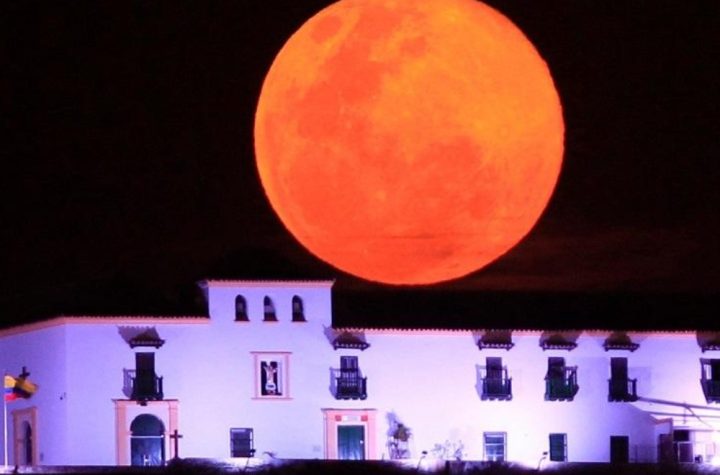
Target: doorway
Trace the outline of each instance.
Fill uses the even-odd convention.
[[[162,421],[156,417],[150,414],[141,414],[134,419],[131,425],[131,464],[134,466],[160,466],[165,464],[165,458],[164,436],[165,430]]]
[[[629,463],[629,436],[610,436],[610,463]]]
[[[362,425],[338,425],[338,459],[343,460],[365,460],[365,427]]]

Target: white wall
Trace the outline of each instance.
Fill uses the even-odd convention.
[[[438,443],[463,441],[465,459],[483,459],[483,432],[507,432],[508,459],[534,466],[548,448],[549,433],[567,433],[569,461],[608,462],[610,435],[629,436],[632,461],[654,461],[658,434],[670,430],[669,423],[656,424],[676,411],[673,427],[706,428],[684,410],[682,404],[707,408],[699,382],[701,357],[713,357],[712,353],[702,354],[693,333],[630,335],[642,346],[636,351],[605,351],[602,345],[607,332],[583,332],[574,351],[544,350],[539,346],[541,332],[514,332],[512,350],[477,349],[477,334],[469,331],[413,331],[367,330],[363,334],[371,345],[367,350],[332,349],[330,282],[278,282],[208,281],[206,291],[209,298],[209,319],[153,318],[76,319],[67,324],[25,333],[0,335],[0,363],[16,372],[25,364],[41,388],[30,402],[40,408],[40,441],[44,464],[115,464],[116,449],[114,399],[122,399],[123,368],[134,369],[136,351],[155,351],[156,373],[164,378],[165,398],[179,400],[180,456],[223,458],[230,456],[229,430],[235,427],[253,427],[258,457],[268,450],[283,458],[322,458],[324,441],[322,409],[377,409],[377,455],[387,458],[388,415],[393,414],[413,431],[410,447],[415,458]],[[272,400],[256,399],[253,351],[288,352],[290,399]],[[358,355],[361,370],[368,379],[368,399],[337,401],[331,393],[331,368],[338,368],[341,355]],[[579,391],[573,401],[544,401],[545,377],[549,356],[563,356],[568,366],[578,366]],[[478,368],[484,366],[486,356],[501,356],[513,381],[512,401],[481,401]],[[646,399],[633,403],[607,402],[610,357],[628,357],[630,378],[638,378],[638,394]],[[160,349],[131,348],[121,335],[121,328],[154,328],[165,343]],[[249,322],[234,322],[235,296],[242,293],[248,304]],[[303,299],[306,322],[291,322],[291,300],[295,294]],[[263,296],[272,297],[279,322],[263,322]]]
[[[37,438],[40,463],[49,465],[62,463],[67,449],[67,403],[66,394],[68,389],[66,374],[66,328],[59,325],[48,327],[29,326],[28,329],[38,328],[33,331],[6,331],[0,338],[0,371],[4,371],[13,376],[18,376],[24,365],[30,373],[29,379],[39,386],[37,393],[27,400],[21,399],[8,403],[8,415],[9,441],[14,440],[12,411],[38,406]],[[9,464],[15,464],[12,444],[9,444]],[[0,430],[0,442],[4,444],[3,435]]]

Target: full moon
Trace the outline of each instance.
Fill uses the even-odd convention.
[[[341,0],[320,11],[295,32],[280,50],[264,80],[256,112],[254,133],[256,161],[262,185],[275,212],[294,237],[313,254],[343,271],[368,280],[393,284],[428,284],[455,279],[482,268],[510,250],[530,232],[544,210],[555,187],[562,165],[564,130],[561,104],[547,66],[531,43],[511,21],[493,8],[473,0]]]

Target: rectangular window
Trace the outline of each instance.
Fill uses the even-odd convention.
[[[486,461],[497,462],[502,462],[506,460],[506,432],[484,432],[484,458]]]
[[[720,402],[720,359],[701,359],[701,383],[704,394],[708,403],[715,402]]]
[[[628,369],[627,358],[621,357],[612,357],[611,360],[611,379],[616,380],[626,381],[628,378]]]
[[[550,357],[548,360],[548,370],[545,377],[546,385],[545,400],[573,400],[579,388],[577,384],[577,367],[565,367],[565,360],[561,357]]]
[[[484,400],[508,400],[512,399],[511,381],[507,374],[507,370],[502,365],[502,358],[498,357],[486,357],[485,375],[482,379],[482,393],[481,398]]]
[[[624,357],[613,357],[611,360],[611,377],[609,381],[609,390],[608,401],[633,401],[637,400],[637,395],[636,390],[637,380],[628,378],[628,360]]]
[[[339,375],[336,379],[336,399],[364,399],[367,397],[366,386],[366,378],[360,374],[359,365],[357,356],[341,356],[340,361],[340,370]]]
[[[230,447],[231,457],[253,457],[255,452],[254,446],[253,429],[251,428],[232,428],[230,431]]]
[[[562,433],[549,434],[549,460],[554,461],[562,462],[567,461],[567,438],[566,434]]]
[[[286,352],[252,352],[253,356],[255,372],[255,398],[268,399],[287,399],[290,397],[289,390],[289,379],[288,370],[290,353]]]
[[[162,388],[162,378],[157,377],[155,371],[155,354],[151,352],[139,352],[135,354],[136,362],[135,376],[133,381],[133,385],[131,399],[136,400],[159,400],[163,399]]]

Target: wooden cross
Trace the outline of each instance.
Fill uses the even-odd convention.
[[[179,439],[183,438],[183,435],[179,434],[178,430],[176,428],[173,433],[169,435],[169,438],[173,440],[174,454],[174,458],[179,458]]]

